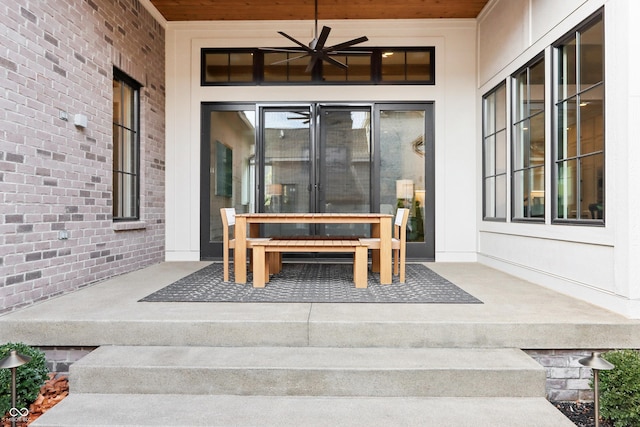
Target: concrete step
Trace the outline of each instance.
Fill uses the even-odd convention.
[[[273,347],[182,347],[160,346],[107,346],[99,348],[70,367],[70,393],[95,393],[241,395],[286,396],[346,396],[497,397],[545,397],[545,370],[520,349],[373,348]]]
[[[329,426],[374,427],[387,427],[391,426],[416,427],[432,426],[449,427],[576,427],[573,423],[543,398],[458,398],[380,397],[342,397],[240,396],[105,394],[91,394],[73,393],[33,423],[32,427],[153,426],[200,426],[323,427]]]
[[[438,347],[556,349],[593,348],[635,348],[639,346],[638,325],[632,322],[588,322],[571,313],[564,322],[552,321],[527,321],[524,314],[513,315],[515,319],[500,320],[494,312],[485,313],[486,307],[479,305],[434,305],[427,307],[420,304],[314,304],[312,309],[310,304],[202,304],[208,310],[205,314],[195,303],[144,303],[148,305],[128,307],[128,312],[115,314],[113,319],[100,318],[95,307],[85,308],[80,301],[78,306],[65,308],[65,318],[39,318],[38,310],[12,313],[8,316],[0,316],[0,342],[23,342],[43,346],[168,345],[177,346],[287,346],[344,347]],[[76,314],[79,307],[93,312]],[[466,320],[479,312],[480,319]],[[540,312],[539,305],[528,310]],[[118,316],[126,317],[119,321]]]

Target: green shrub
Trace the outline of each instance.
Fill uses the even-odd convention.
[[[617,350],[603,354],[604,359],[615,365],[615,369],[607,371],[603,370],[599,372],[600,406],[601,416],[611,421],[614,427],[633,427],[640,426],[640,352],[633,350]]]
[[[37,397],[42,386],[48,378],[48,372],[45,356],[43,352],[39,350],[22,343],[8,343],[0,346],[0,360],[9,355],[11,350],[15,350],[20,354],[31,357],[31,360],[26,364],[21,366],[16,369],[16,402],[17,408],[28,408],[30,404],[34,402]],[[0,369],[0,418],[11,409],[11,369]]]

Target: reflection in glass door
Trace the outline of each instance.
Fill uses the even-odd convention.
[[[311,123],[313,119],[309,107],[299,108],[266,108],[261,110],[261,138],[263,142],[263,159],[261,195],[262,205],[257,208],[261,211],[277,213],[288,212],[310,212],[311,206],[310,197],[312,140],[311,135]],[[268,236],[304,235],[309,233],[309,226],[305,224],[267,224],[264,231]]]
[[[371,213],[371,131],[370,108],[336,107],[319,107],[320,140],[316,170],[316,174],[318,206],[317,211],[322,212],[356,213]],[[323,235],[358,236],[366,236],[369,232],[369,226],[365,224],[329,224],[317,230]]]
[[[261,109],[263,150],[263,211],[268,212],[370,212],[370,166],[371,162],[370,123],[370,108],[324,107],[314,104],[305,107],[295,108],[265,108]],[[265,235],[292,235],[309,234],[336,235],[367,235],[368,231],[364,225],[338,225],[328,226],[312,225],[274,224],[265,226]]]
[[[222,256],[222,223],[220,215],[220,208],[235,208],[238,213],[255,212],[255,108],[252,104],[245,106],[236,106],[232,108],[203,106],[202,113],[203,138],[201,142],[201,229],[200,236],[201,257],[205,259],[216,258]]]
[[[380,211],[393,213],[399,208],[408,208],[410,213],[407,225],[407,256],[411,258],[434,259],[435,255],[435,242],[434,235],[435,219],[434,194],[433,127],[433,113],[432,104],[397,104],[395,105],[381,105],[376,110],[376,120],[378,132],[379,161]]]

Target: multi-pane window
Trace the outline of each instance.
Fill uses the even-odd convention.
[[[483,97],[483,195],[484,199],[483,208],[483,217],[487,219],[506,220],[507,192],[507,157],[506,102],[506,86],[504,83]]]
[[[381,54],[381,80],[385,82],[429,81],[433,78],[431,66],[432,60],[432,51],[421,49],[412,50],[404,49],[386,49]]]
[[[140,85],[118,70],[114,70],[113,85],[113,220],[132,220],[139,219],[139,93]]]
[[[555,195],[556,199],[555,220],[562,220],[603,222],[604,216],[604,54],[604,33],[602,13],[573,31],[555,47],[556,60],[555,75],[555,111],[557,128],[555,134]]]
[[[308,62],[308,58],[300,57],[300,53],[288,52],[266,52],[263,57],[264,63],[263,80],[270,83],[289,82],[310,82],[313,74],[305,72]]]
[[[203,57],[203,80],[213,83],[249,83],[254,81],[254,53],[249,50],[240,50],[229,52],[225,51],[219,52],[211,52]]]
[[[512,181],[511,185],[512,201],[512,215],[513,219],[536,218],[544,218],[545,208],[545,80],[545,72],[544,59],[540,59],[516,73],[513,77],[512,151]]]
[[[342,68],[329,64],[322,63],[322,80],[326,82],[370,82],[372,79],[372,54],[345,54],[343,55],[332,55],[332,58],[347,66],[347,68]]]
[[[430,85],[435,84],[435,47],[410,47],[386,48],[366,47],[331,53],[329,58],[346,66],[346,68],[326,60],[317,61],[311,69],[308,68],[311,58],[307,53],[294,48],[284,49],[260,49],[254,48],[228,49],[206,48],[201,50],[201,85],[317,84],[421,84]]]

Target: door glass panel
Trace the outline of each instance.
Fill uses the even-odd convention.
[[[264,212],[309,212],[310,207],[309,192],[310,177],[311,119],[310,108],[285,110],[279,109],[263,111],[264,165],[264,177],[263,205]],[[265,233],[270,236],[301,235],[308,234],[309,226],[305,224],[267,224],[265,228]]]
[[[210,115],[210,125],[208,142],[209,164],[209,242],[222,241],[222,223],[220,215],[220,208],[234,207],[238,213],[255,212],[254,192],[255,156],[255,111],[213,111]]]
[[[370,110],[336,109],[322,109],[320,122],[321,128],[321,140],[319,154],[318,180],[319,184],[319,210],[323,212],[358,213],[369,213],[371,208],[370,195],[371,136],[370,127]],[[332,235],[362,236],[368,233],[369,226],[365,224],[326,224],[323,234]]]
[[[425,135],[425,110],[381,110],[380,115],[380,150],[381,154],[380,167],[380,213],[395,213],[396,209],[405,207],[410,209],[410,216],[407,225],[407,242],[424,242],[425,200],[426,195],[425,178],[425,153],[424,149]]]

